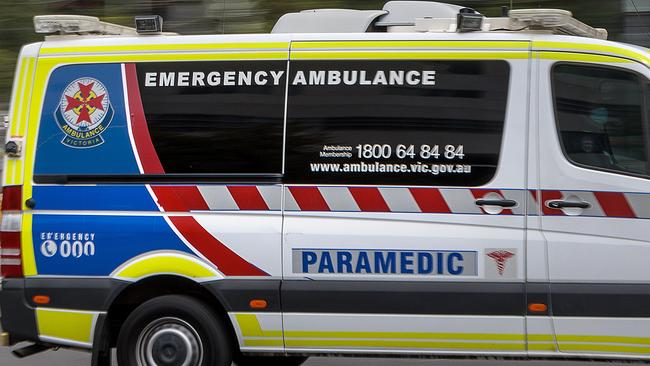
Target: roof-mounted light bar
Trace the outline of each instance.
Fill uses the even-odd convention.
[[[511,10],[507,17],[490,18],[468,12],[459,12],[458,19],[428,17],[415,19],[414,31],[423,32],[449,32],[482,31],[537,32],[542,32],[577,36],[601,39],[607,39],[608,34],[605,29],[592,27],[574,18],[570,11],[558,9],[523,9],[519,10]]]
[[[69,34],[80,35],[88,34],[97,35],[137,35],[136,29],[115,24],[100,21],[98,17],[74,15],[41,15],[34,17],[34,25],[36,33],[51,34],[56,33],[64,35],[71,35]]]
[[[510,10],[509,17],[512,21],[522,23],[526,25],[532,30],[538,29],[543,30],[552,30],[563,34],[602,39],[607,39],[608,33],[606,29],[592,27],[574,18],[570,11],[558,9],[523,9],[519,10]]]

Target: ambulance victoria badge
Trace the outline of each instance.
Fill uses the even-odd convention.
[[[101,145],[105,140],[100,136],[108,127],[111,122],[114,113],[106,87],[99,80],[89,77],[83,77],[72,82],[65,88],[58,107],[55,113],[55,118],[61,130],[66,134],[61,142],[65,145],[74,148],[89,148]]]

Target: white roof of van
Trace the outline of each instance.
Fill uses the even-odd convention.
[[[288,50],[291,42],[308,42],[315,41],[340,42],[353,41],[362,42],[385,41],[454,41],[531,42],[531,50],[560,50],[564,51],[577,50],[585,51],[584,47],[588,47],[589,52],[611,55],[617,55],[636,59],[650,67],[650,51],[645,48],[622,43],[583,37],[559,35],[510,32],[431,33],[430,33],[333,33],[267,34],[213,35],[136,36],[132,37],[118,36],[89,36],[59,37],[41,43],[41,55],[107,54],[191,52],[219,52],[243,49],[254,52],[257,47],[266,50]],[[472,43],[467,49],[481,49],[478,43]],[[459,44],[454,44],[453,49],[465,49]],[[496,50],[500,48],[493,45],[489,49]],[[444,49],[444,45],[436,45],[436,48]],[[505,44],[503,49],[510,48]],[[377,48],[387,48],[383,45]]]

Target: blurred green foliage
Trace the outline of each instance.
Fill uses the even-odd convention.
[[[279,17],[288,12],[317,8],[335,8],[380,9],[386,1],[382,0],[0,0],[0,111],[7,108],[16,60],[20,47],[27,43],[41,41],[43,37],[34,33],[33,29],[32,16],[40,14],[77,14],[98,16],[106,21],[132,26],[134,15],[158,14],[163,16],[165,30],[188,34],[251,33],[261,33],[268,32]],[[617,39],[623,30],[625,16],[622,12],[624,0],[577,0],[569,1],[547,0],[514,0],[514,8],[561,8],[573,11],[575,16],[591,25],[608,29],[612,39]],[[510,6],[511,0],[447,0],[450,2],[475,8],[488,16],[498,16],[501,12],[501,6]]]

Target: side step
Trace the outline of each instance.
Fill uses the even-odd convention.
[[[12,354],[16,357],[21,359],[35,354],[43,352],[54,348],[51,346],[36,343],[12,351]]]

